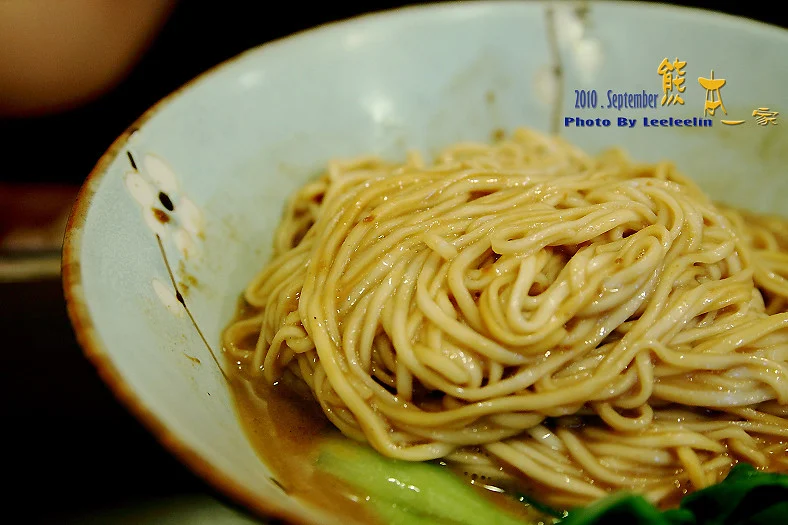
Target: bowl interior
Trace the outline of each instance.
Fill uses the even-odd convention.
[[[459,140],[489,140],[494,131],[526,126],[547,132],[557,123],[561,135],[591,152],[616,144],[640,160],[672,159],[714,198],[756,210],[780,213],[788,179],[781,176],[788,159],[785,125],[759,125],[752,116],[754,109],[786,110],[788,36],[783,30],[705,12],[629,2],[593,4],[583,12],[564,2],[548,17],[548,4],[533,2],[443,4],[370,16],[304,33],[248,52],[204,76],[152,109],[107,152],[86,184],[73,212],[64,249],[64,283],[75,328],[88,356],[125,404],[174,452],[223,491],[254,510],[312,523],[330,523],[331,518],[286,496],[270,479],[272,474],[251,448],[238,422],[227,386],[208,346],[218,355],[220,334],[233,315],[241,290],[267,259],[274,229],[288,195],[332,158],[372,153],[397,160],[411,147],[428,154]],[[709,77],[713,68],[715,77],[727,79],[721,93],[727,116],[718,109],[711,127],[644,127],[642,119],[702,119],[706,94],[697,77]],[[657,70],[663,58],[685,62],[684,105],[661,106],[662,79]],[[613,94],[646,93],[658,95],[656,107],[619,110],[607,107],[609,89]],[[576,90],[597,91],[598,108],[576,108]],[[564,118],[612,120],[610,127],[565,127]],[[556,50],[564,78],[553,75]],[[618,126],[618,118],[635,119],[635,127]],[[721,119],[746,120],[740,125],[722,125]],[[180,305],[173,280],[188,310]],[[161,254],[159,236],[172,276]]]

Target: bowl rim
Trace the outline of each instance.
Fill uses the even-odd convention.
[[[549,0],[488,0],[472,2],[453,0],[451,1],[408,5],[397,8],[375,11],[317,25],[250,48],[203,71],[155,103],[118,136],[101,156],[82,184],[70,213],[65,232],[61,257],[61,280],[68,314],[78,343],[84,355],[120,404],[146,428],[160,444],[186,467],[215,489],[216,493],[224,501],[264,519],[277,519],[298,525],[313,525],[302,516],[278,503],[271,497],[258,495],[219,469],[213,466],[188,444],[184,442],[150,409],[138,397],[114,363],[92,320],[82,285],[81,259],[83,230],[93,198],[113,162],[122,152],[130,137],[176,98],[206,79],[214,76],[252,54],[260,53],[286,44],[295,39],[332,29],[343,29],[370,21],[382,21],[389,18],[473,9],[494,10],[517,4],[541,4],[545,7],[559,4]],[[785,28],[743,16],[738,16],[708,9],[638,0],[592,0],[591,4],[627,7],[640,10],[674,11],[691,16],[703,16],[712,23],[735,23],[745,27],[787,36],[788,32]]]

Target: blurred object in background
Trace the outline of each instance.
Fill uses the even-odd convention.
[[[60,250],[63,234],[71,205],[76,196],[72,186],[49,185],[44,187],[29,185],[10,185],[0,184],[0,250],[17,252],[56,249]]]
[[[90,101],[113,88],[124,79],[140,59],[160,30],[175,4],[174,0],[31,0],[0,1],[0,116],[31,116],[73,108]]]
[[[60,275],[60,253],[67,220],[72,204],[76,197],[78,186],[57,184],[45,185],[23,184],[9,184],[0,182],[0,282],[9,281],[20,281],[47,278]]]
[[[175,7],[178,0],[0,0],[0,119],[0,142],[3,146],[2,180],[0,184],[0,282],[38,280],[59,275],[61,245],[69,212],[82,179],[87,175],[91,161],[72,162],[81,155],[94,155],[89,145],[91,135],[84,130],[92,123],[81,118],[80,108],[110,92],[126,79],[148,50]],[[53,155],[36,155],[42,144],[57,144]],[[62,130],[50,125],[58,121],[67,123]],[[97,138],[107,131],[100,126],[96,126]],[[111,123],[113,115],[104,117]]]

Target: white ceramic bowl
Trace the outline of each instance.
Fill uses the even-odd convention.
[[[788,114],[788,33],[778,28],[708,12],[632,2],[590,4],[585,16],[569,2],[559,2],[553,15],[557,30],[551,31],[545,2],[474,2],[403,9],[332,24],[254,49],[210,71],[154,107],[115,142],[90,175],[73,210],[64,245],[63,274],[70,316],[85,353],[120,399],[173,453],[224,493],[256,512],[302,523],[329,524],[332,518],[282,493],[244,436],[220,371],[173,290],[155,235],[159,235],[188,308],[209,345],[218,351],[220,332],[230,320],[242,289],[267,258],[274,228],[287,195],[319,170],[329,158],[372,153],[399,159],[409,147],[428,153],[459,140],[488,140],[493,130],[527,126],[547,131],[557,120],[561,134],[589,151],[620,144],[641,160],[672,159],[715,198],[761,211],[781,212],[787,192],[788,123],[758,125],[751,113],[759,107]],[[575,90],[597,90],[598,106],[607,106],[607,91],[663,94],[658,67],[662,59],[685,61],[684,104],[620,111],[606,107],[575,109]],[[642,119],[703,117],[705,94],[697,79],[711,74],[728,81],[720,92],[728,115],[717,110],[711,127],[643,127]],[[612,118],[611,127],[564,127],[563,118]],[[166,193],[175,208],[161,223],[153,213],[159,191]],[[635,128],[617,127],[617,117],[637,119]],[[560,57],[563,80],[553,75],[555,50]],[[721,119],[746,120],[740,125],[723,125]]]

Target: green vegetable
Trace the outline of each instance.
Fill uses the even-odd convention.
[[[370,500],[372,507],[387,525],[453,525],[458,522],[442,520],[434,517],[424,515],[413,511],[396,503],[389,501],[375,498]]]
[[[788,520],[788,502],[781,502],[759,512],[757,511],[749,518],[739,522],[742,525],[774,525],[784,523]]]
[[[617,525],[621,524],[632,525],[672,525],[672,523],[651,504],[641,496],[627,493],[618,493],[605,498],[587,507],[570,512],[560,525]]]
[[[530,525],[500,509],[448,470],[429,463],[400,461],[386,458],[368,447],[343,439],[326,441],[321,448],[317,466],[370,496],[369,504],[388,525]],[[584,508],[571,510],[557,525],[788,525],[788,475],[762,472],[747,464],[737,464],[722,482],[686,496],[675,510],[660,511],[639,495],[627,493],[614,494]],[[519,496],[520,500],[547,514],[561,516],[554,510]]]
[[[689,511],[685,509],[671,509],[664,512],[664,516],[671,525],[697,525],[695,516]]]
[[[625,493],[613,495],[585,508],[573,510],[559,525],[603,525],[623,523],[637,525],[777,525],[788,522],[788,475],[761,472],[747,464],[737,464],[722,482],[686,496],[681,502],[679,508],[661,512],[640,496]]]
[[[507,513],[486,499],[470,486],[449,471],[435,464],[403,461],[386,458],[370,448],[344,439],[325,441],[320,450],[317,466],[370,496],[370,501],[375,509],[390,525],[410,524],[476,525],[489,523],[499,525],[529,525]]]
[[[759,471],[747,464],[738,464],[733,468],[724,481],[686,496],[679,507],[694,514],[697,525],[751,525],[788,523],[788,515],[777,513],[781,508],[784,513],[788,500],[788,475],[775,473],[767,473]],[[780,516],[778,520],[774,522],[776,516]]]

